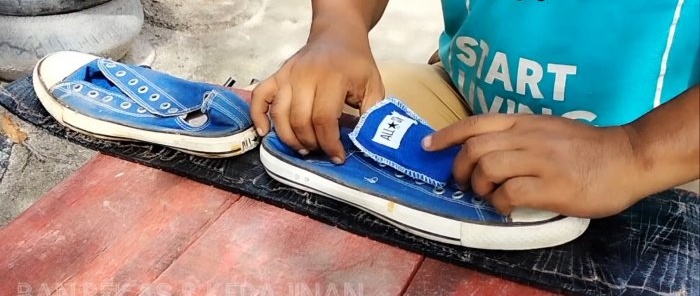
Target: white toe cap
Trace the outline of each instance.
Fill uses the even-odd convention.
[[[78,52],[68,51],[61,51],[49,55],[42,60],[37,66],[36,72],[45,86],[49,88],[62,81],[69,76],[82,67],[98,58],[97,56]]]
[[[559,214],[553,212],[533,209],[529,208],[515,208],[510,215],[512,222],[539,222],[548,220],[553,218],[559,216]]]

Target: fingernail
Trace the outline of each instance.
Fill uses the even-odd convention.
[[[335,156],[331,158],[331,161],[335,164],[339,165],[343,163],[342,159],[339,157]]]
[[[428,150],[430,147],[432,143],[432,136],[425,136],[422,141],[422,145],[424,149],[424,150]]]
[[[301,149],[297,152],[303,156],[305,156],[309,154],[309,151],[306,149]]]
[[[264,134],[261,128],[256,128],[256,133],[259,134],[257,135],[261,137],[265,135]]]
[[[471,187],[469,183],[463,184],[465,183],[459,183],[461,184],[457,184],[457,185],[460,190],[460,191],[467,192],[465,191],[470,191],[471,189]]]

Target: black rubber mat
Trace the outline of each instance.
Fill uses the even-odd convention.
[[[140,143],[118,143],[96,139],[67,130],[52,119],[39,103],[33,91],[29,77],[6,86],[6,91],[0,91],[0,104],[24,120],[48,130],[55,135],[103,153],[161,169],[227,190],[238,193],[305,215],[348,231],[427,256],[552,291],[570,294],[605,295],[671,294],[676,295],[700,295],[700,200],[696,194],[679,190],[666,191],[647,198],[623,213],[609,218],[593,220],[585,233],[573,242],[553,248],[527,251],[486,251],[441,244],[406,233],[362,211],[335,201],[286,187],[268,177],[259,161],[257,150],[235,158],[223,159],[206,159],[187,155],[171,149]]]
[[[8,166],[11,153],[12,147],[14,143],[0,133],[0,182],[3,178]]]

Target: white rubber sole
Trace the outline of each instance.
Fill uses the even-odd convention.
[[[48,91],[49,87],[61,81],[68,75],[97,57],[79,53],[61,52],[56,64],[47,66],[43,63],[49,59],[56,58],[55,54],[47,56],[36,65],[33,75],[33,83],[36,94],[44,107],[58,122],[78,132],[99,138],[114,140],[137,141],[159,144],[177,149],[190,154],[213,158],[237,156],[255,148],[258,143],[258,137],[254,127],[233,135],[222,137],[197,137],[184,135],[154,132],[130,127],[110,122],[99,120],[72,110],[55,99]]]
[[[570,217],[561,217],[538,223],[516,223],[506,226],[470,223],[451,219],[424,212],[395,203],[340,184],[288,163],[266,150],[265,146],[261,144],[260,153],[260,158],[263,165],[271,177],[284,184],[346,203],[368,212],[403,230],[421,237],[445,243],[480,249],[505,250],[522,250],[544,248],[564,244],[580,236],[588,227],[589,219]]]

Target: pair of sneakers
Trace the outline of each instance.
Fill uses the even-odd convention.
[[[42,104],[57,121],[78,132],[105,139],[151,142],[205,157],[230,157],[244,153],[260,145],[260,159],[269,175],[282,183],[346,203],[368,212],[406,231],[425,238],[446,243],[482,249],[517,250],[549,247],[569,242],[582,234],[588,226],[589,219],[562,216],[556,213],[520,208],[508,216],[501,215],[490,205],[471,193],[459,191],[450,181],[448,168],[454,155],[449,149],[432,155],[419,149],[421,137],[432,131],[424,121],[396,99],[387,98],[362,117],[357,125],[341,126],[341,138],[347,154],[345,165],[336,165],[320,154],[303,157],[288,147],[272,132],[260,141],[250,119],[248,102],[227,87],[185,80],[142,66],[128,65],[86,54],[74,52],[59,52],[43,58],[34,69],[34,88]]]

